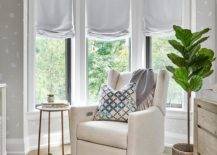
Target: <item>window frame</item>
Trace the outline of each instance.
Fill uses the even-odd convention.
[[[152,68],[152,38],[150,36],[146,36],[146,68]]]
[[[72,58],[71,60],[72,46],[72,42],[71,38],[69,38],[65,40],[65,50],[66,48],[65,52],[66,72],[66,79],[65,77],[66,81],[66,98],[71,105],[71,99],[72,97],[71,98],[72,91],[71,86],[72,88],[71,83],[72,85],[71,79],[72,81],[71,74],[71,62]]]

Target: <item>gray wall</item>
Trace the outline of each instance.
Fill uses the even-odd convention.
[[[0,0],[0,83],[7,83],[8,87],[7,88],[7,138],[16,139],[23,138],[23,80],[22,82],[23,76],[23,54],[22,56],[23,50],[23,12],[23,0]]]

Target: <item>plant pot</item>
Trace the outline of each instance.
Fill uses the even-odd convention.
[[[179,144],[175,144],[172,148],[172,155],[193,155],[193,146],[191,143],[190,145],[185,143],[177,143]]]

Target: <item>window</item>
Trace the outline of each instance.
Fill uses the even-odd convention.
[[[101,85],[105,83],[107,77],[107,73],[109,69],[114,69],[120,72],[127,71],[129,70],[130,64],[130,60],[129,39],[125,39],[113,41],[101,41],[92,39],[88,39],[87,44],[88,60],[88,89],[89,103],[94,103],[97,101],[99,92],[101,87]]]
[[[153,37],[149,38],[151,46],[151,56],[150,56],[152,60],[151,59],[152,68],[155,70],[165,69],[165,66],[169,65],[173,65],[167,57],[167,54],[176,51],[169,45],[168,41],[169,39],[173,39],[173,36],[161,36],[163,37],[157,36],[151,36]],[[183,108],[183,104],[185,103],[185,93],[179,85],[171,78],[170,79],[168,91],[167,106],[167,107],[174,108]]]
[[[35,93],[36,103],[40,103],[45,102],[47,97],[46,95],[51,93],[55,95],[55,99],[58,100],[65,100],[70,99],[70,81],[68,77],[70,74],[70,65],[66,65],[71,61],[67,61],[70,54],[70,47],[69,49],[67,45],[68,40],[62,39],[51,39],[40,36],[37,36],[35,46],[36,46],[35,55]]]

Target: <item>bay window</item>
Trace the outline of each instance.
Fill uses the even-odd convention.
[[[82,102],[86,104],[96,103],[101,85],[105,83],[108,70],[114,69],[120,72],[132,71],[141,68],[145,68],[145,63],[148,63],[147,67],[151,67],[156,71],[164,68],[170,63],[167,54],[173,50],[167,42],[170,37],[156,37],[163,32],[171,32],[172,24],[180,24],[182,17],[182,11],[181,7],[177,9],[174,6],[181,3],[181,1],[164,1],[165,4],[156,9],[154,4],[160,2],[160,0],[149,1],[145,0],[143,5],[138,1],[122,0],[64,0],[63,2],[58,0],[53,1],[54,5],[48,5],[46,0],[39,0],[37,5],[39,6],[33,14],[30,13],[29,20],[30,39],[29,51],[34,51],[34,65],[30,64],[34,77],[28,76],[35,80],[30,80],[33,84],[35,94],[29,102],[40,103],[44,101],[49,93],[54,94],[56,100],[76,100],[75,104],[79,104]],[[167,107],[183,108],[184,99],[184,94],[180,87],[171,79],[170,83]],[[57,8],[59,10],[59,14],[54,13]],[[151,37],[146,38],[146,46],[144,41],[147,35]],[[48,9],[43,6],[50,6]],[[171,12],[175,12],[174,17]],[[35,36],[35,40],[30,38]],[[30,6],[29,10],[34,7]],[[76,1],[75,6],[72,5]],[[162,13],[167,10],[165,14]]]

